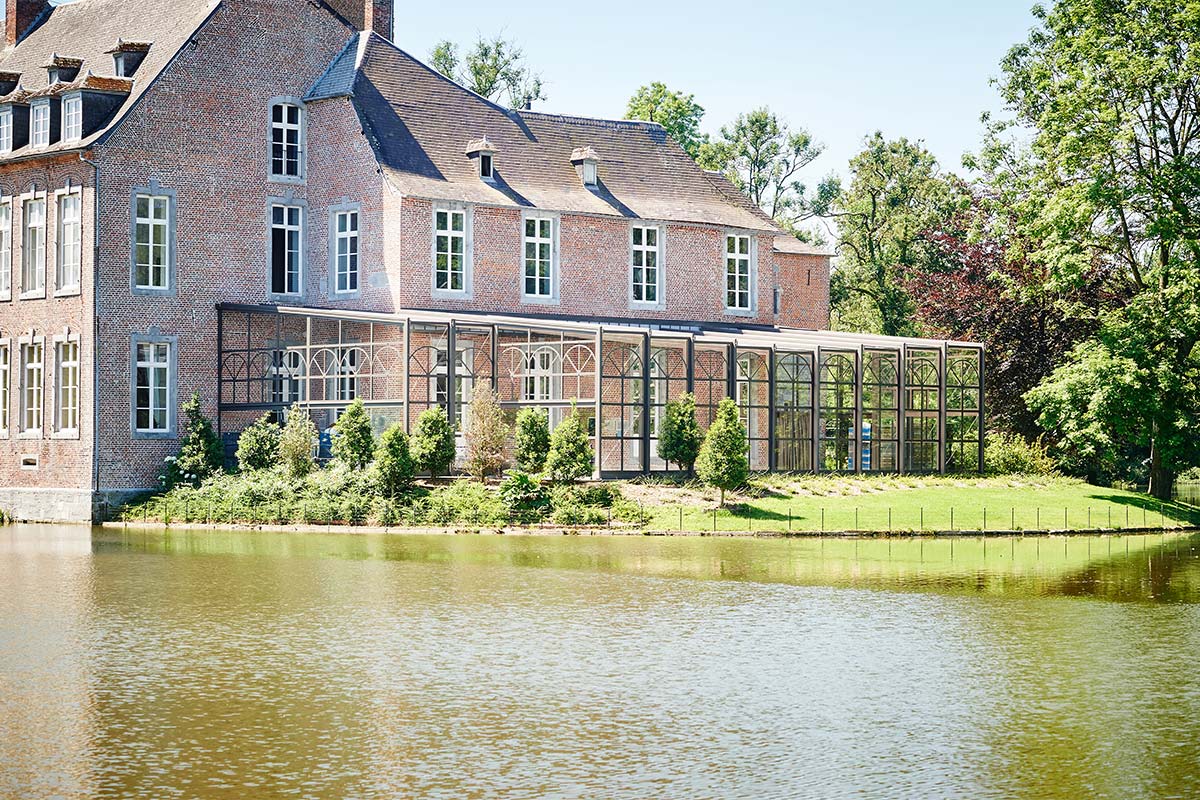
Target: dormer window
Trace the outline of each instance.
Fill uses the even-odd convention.
[[[82,94],[76,93],[64,97],[62,101],[62,137],[64,141],[76,141],[82,138],[83,132],[83,125]]]
[[[485,135],[484,137],[470,141],[466,149],[466,154],[469,159],[475,160],[478,174],[483,181],[490,182],[495,182],[495,155],[497,151]]]
[[[51,109],[49,97],[35,100],[31,105],[30,120],[30,143],[32,147],[48,147],[50,143]]]
[[[573,151],[571,155],[571,162],[575,165],[581,180],[585,187],[594,188],[598,187],[598,168],[599,156],[592,147],[582,147]]]
[[[0,108],[0,153],[10,153],[13,149],[13,115],[11,106]]]
[[[46,67],[50,86],[51,84],[71,82],[77,78],[82,67],[82,59],[64,58],[55,54],[50,63]]]
[[[113,55],[114,63],[114,74],[118,77],[132,77],[147,55],[151,43],[143,42],[132,42],[119,40],[117,46],[109,52]]]

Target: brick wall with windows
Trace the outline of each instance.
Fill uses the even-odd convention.
[[[40,503],[39,494],[72,491],[86,509],[91,487],[94,422],[92,261],[94,236],[94,169],[73,154],[33,162],[0,166],[0,357],[6,358],[0,376],[8,384],[0,390],[0,506],[19,515]],[[45,201],[36,247],[42,255],[31,262],[39,289],[23,292],[33,275],[21,273],[26,254],[26,200]],[[39,345],[42,362],[37,374],[23,369],[23,345]],[[27,398],[37,396],[40,427],[29,431],[26,426]],[[26,392],[26,377],[33,373],[41,377],[36,393]],[[66,373],[58,368],[65,357]]]
[[[313,203],[309,190],[332,171],[314,169],[334,137],[362,138],[360,125],[302,143],[307,166],[299,176],[270,176],[272,101],[282,97],[301,98],[350,38],[353,32],[319,4],[272,0],[240,0],[222,5],[147,92],[130,117],[95,154],[102,173],[99,316],[101,390],[99,427],[98,480],[100,490],[153,486],[164,458],[175,453],[179,443],[173,431],[161,436],[134,435],[132,417],[135,338],[172,339],[170,401],[174,411],[193,391],[201,394],[205,414],[216,416],[217,332],[215,305],[219,302],[269,303],[268,203],[272,200],[306,207],[307,242],[324,250],[326,225],[324,203]],[[140,189],[171,199],[171,285],[159,292],[132,292],[135,257],[131,247],[134,197]],[[309,253],[303,268],[314,278],[319,260]],[[317,292],[309,290],[294,302],[318,302]],[[311,130],[312,120],[301,120],[301,130]],[[357,196],[365,186],[341,191]]]

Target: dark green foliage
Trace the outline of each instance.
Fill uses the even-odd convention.
[[[409,438],[402,425],[398,423],[388,428],[381,437],[375,456],[380,492],[386,499],[395,497],[410,487],[415,474],[415,466],[411,455]]]
[[[375,441],[370,418],[361,399],[355,399],[338,418],[335,423],[332,444],[332,453],[334,458],[355,469],[365,468],[374,459]]]
[[[244,430],[240,435],[238,440],[237,457],[239,468],[245,472],[273,468],[279,461],[279,447],[281,428],[273,419],[271,414],[264,414],[264,416]]]
[[[571,414],[558,425],[551,436],[550,450],[546,462],[546,471],[552,481],[569,483],[592,474],[594,461],[594,454],[584,420],[577,407],[573,404]]]
[[[626,119],[654,122],[662,126],[670,137],[694,159],[698,157],[702,148],[709,143],[709,136],[701,132],[700,127],[705,111],[695,100],[693,95],[671,90],[662,82],[654,82],[648,85],[640,87],[627,104]]]
[[[427,501],[427,519],[431,524],[448,525],[456,522],[477,525],[504,525],[508,519],[508,511],[504,504],[496,494],[483,484],[471,480],[459,479],[446,487],[440,488],[431,493]]]
[[[703,442],[703,434],[697,421],[695,398],[692,393],[684,393],[678,400],[667,403],[659,430],[658,455],[669,464],[674,463],[691,473]]]
[[[520,411],[516,419],[515,438],[515,457],[518,468],[526,472],[539,473],[544,469],[550,446],[549,418],[544,409],[527,408]]]
[[[1002,432],[990,432],[987,437],[984,459],[985,472],[996,475],[1015,474],[1046,475],[1055,474],[1055,465],[1045,446],[1040,442],[1030,443],[1021,436]]]
[[[509,470],[497,489],[499,497],[509,511],[521,517],[535,518],[541,515],[549,505],[549,499],[543,486],[523,471]]]
[[[738,410],[733,400],[726,398],[720,402],[715,419],[708,430],[696,464],[698,475],[703,482],[719,489],[721,494],[720,503],[724,505],[726,491],[738,488],[745,484],[749,476],[747,433],[740,419]]]
[[[410,442],[410,450],[417,470],[436,477],[448,474],[456,454],[455,431],[447,416],[445,409],[440,406],[428,409],[419,416],[416,428]]]
[[[316,427],[307,411],[296,404],[289,409],[285,425],[281,433],[278,450],[280,460],[287,474],[293,478],[300,478],[310,474],[315,464],[314,453],[318,435]]]
[[[196,392],[181,407],[184,418],[184,423],[179,452],[174,461],[168,462],[166,481],[168,488],[179,483],[195,484],[221,472],[224,458],[223,446],[210,421],[201,411],[200,398]]]

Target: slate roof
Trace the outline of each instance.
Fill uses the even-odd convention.
[[[401,193],[420,198],[658,220],[704,223],[756,230],[779,231],[768,218],[726,198],[660,125],[645,122],[600,120],[527,111],[514,112],[477,96],[372,32],[357,35],[310,90],[308,99],[350,96],[387,178]],[[496,151],[494,184],[482,181],[465,153],[469,142],[486,137]],[[574,151],[592,148],[599,156],[597,189],[585,188],[571,160]]]
[[[121,91],[123,87],[100,79],[115,78],[112,52],[121,40],[151,44],[147,55],[135,74],[129,96],[107,127],[77,142],[55,144],[47,148],[21,148],[0,158],[0,162],[31,155],[83,148],[93,143],[117,123],[218,5],[217,0],[78,0],[72,3],[53,7],[17,45],[0,51],[0,72],[19,72],[21,87],[26,93],[36,93],[48,87],[47,65],[56,55],[61,59],[79,59],[82,63],[81,77],[90,71],[96,85],[107,84],[111,90]]]

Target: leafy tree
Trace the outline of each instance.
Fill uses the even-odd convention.
[[[472,395],[470,411],[464,433],[467,449],[466,469],[468,473],[480,481],[485,480],[487,476],[500,470],[505,465],[504,450],[511,432],[496,394],[487,381],[476,385]]]
[[[371,463],[375,452],[375,441],[370,418],[361,399],[355,399],[338,418],[334,425],[334,433],[331,449],[334,458],[345,463],[352,469],[362,469]]]
[[[696,102],[693,95],[671,90],[660,81],[639,88],[627,104],[626,119],[659,123],[667,132],[694,160],[698,158],[702,148],[709,143],[709,137],[700,131],[700,125],[705,113],[704,109]]]
[[[224,448],[210,420],[202,413],[199,394],[194,392],[181,408],[185,420],[178,454],[172,464],[168,481],[172,485],[183,482],[198,483],[215,474],[221,472],[224,460]]]
[[[697,422],[695,396],[690,393],[684,393],[677,400],[666,403],[662,421],[659,429],[658,456],[668,463],[676,463],[690,474],[693,468],[703,442],[704,436]]]
[[[379,475],[379,487],[384,496],[393,497],[401,493],[411,485],[415,474],[415,465],[411,455],[409,438],[401,423],[396,423],[386,429],[382,435],[375,454],[375,460]]]
[[[703,483],[720,489],[720,505],[725,505],[725,491],[737,488],[745,484],[749,476],[748,445],[746,430],[740,419],[738,408],[732,399],[726,397],[719,404],[715,418],[707,432],[696,463],[697,472]]]
[[[245,472],[271,468],[279,461],[280,427],[274,420],[271,414],[265,414],[260,419],[242,431],[238,439],[237,458],[240,469]]]
[[[447,40],[440,41],[430,54],[430,63],[439,72],[488,100],[505,103],[512,109],[527,109],[535,102],[546,99],[541,76],[529,69],[523,49],[514,41],[499,35],[491,38],[479,37],[463,56],[459,46]]]
[[[448,419],[445,409],[438,406],[426,410],[418,417],[417,426],[410,442],[412,456],[418,471],[426,472],[435,477],[449,473],[456,454],[455,429]]]
[[[309,413],[295,403],[289,410],[279,441],[279,458],[289,476],[293,478],[300,478],[310,474],[315,464],[314,452],[318,436],[317,429]]]
[[[864,297],[879,321],[879,332],[888,335],[912,335],[914,304],[904,282],[905,273],[929,261],[929,245],[926,234],[952,213],[954,198],[949,184],[939,173],[935,158],[919,143],[902,138],[888,142],[878,131],[866,140],[864,149],[850,161],[850,187],[838,194],[830,214],[838,223],[840,263],[831,280],[831,298],[835,306],[844,307]]]
[[[1056,0],[1050,8],[1035,7],[1038,26],[1004,58],[999,86],[1016,125],[1035,132],[1031,147],[1017,158],[1003,140],[1004,125],[996,126],[981,160],[1017,213],[1020,226],[1036,244],[1029,257],[1046,266],[1060,285],[1076,285],[1098,260],[1114,268],[1117,288],[1133,295],[1126,307],[1101,314],[1095,340],[1076,347],[1069,361],[1028,399],[1063,450],[1080,458],[1105,460],[1131,447],[1148,453],[1151,492],[1160,499],[1170,498],[1175,474],[1196,459],[1200,325],[1200,65],[1200,4],[1177,0]]]
[[[594,463],[594,453],[584,420],[573,402],[571,413],[553,431],[545,467],[550,479],[556,482],[569,483],[592,474]]]
[[[519,469],[529,473],[540,473],[544,468],[550,445],[550,435],[548,414],[542,409],[527,408],[520,411],[516,419],[515,440],[515,458]]]
[[[793,129],[766,107],[739,116],[731,126],[722,127],[719,140],[701,145],[699,152],[699,163],[707,169],[723,172],[730,181],[781,226],[794,232],[798,224],[827,206],[829,196],[837,187],[832,178],[821,182],[813,199],[806,196],[806,188],[796,176],[823,152],[823,146],[815,143],[810,133],[803,128]]]
[[[1011,216],[994,197],[978,187],[970,192],[970,203],[940,227],[925,234],[930,248],[930,261],[909,271],[902,279],[905,290],[918,301],[914,319],[925,334],[953,340],[985,342],[986,408],[993,428],[1018,434],[1032,442],[1043,433],[1025,400],[1025,394],[1045,379],[1078,343],[1096,332],[1098,313],[1125,303],[1111,291],[1111,268],[1099,262],[1075,286],[1052,288],[1052,274],[1043,266],[1022,255],[1029,249]]]

